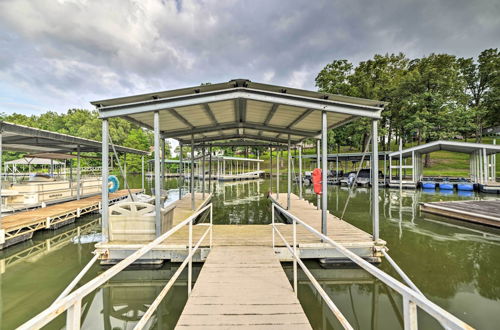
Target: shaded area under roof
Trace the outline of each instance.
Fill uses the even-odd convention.
[[[363,152],[356,152],[354,153],[348,153],[328,154],[327,157],[327,161],[329,162],[342,161],[346,161],[359,162],[363,156]],[[389,151],[380,151],[379,154],[379,160],[384,160],[384,156],[386,159],[390,153]],[[313,160],[317,159],[317,154],[306,154],[308,155],[303,155],[302,158],[315,159]],[[370,160],[372,155],[371,152],[367,152],[365,156],[365,160]],[[321,160],[321,155],[320,158]]]
[[[61,165],[65,163],[61,162],[60,162],[56,160],[52,160],[44,158],[36,158],[24,157],[22,158],[4,162],[5,165],[52,165],[50,164],[57,165]]]
[[[200,86],[91,102],[98,108],[101,118],[121,117],[149,129],[153,128],[154,112],[159,111],[160,129],[163,137],[177,139],[184,144],[190,144],[192,137],[195,144],[218,142],[245,141],[261,141],[286,144],[289,136],[292,143],[297,143],[307,138],[317,138],[321,131],[322,110],[327,113],[328,129],[343,125],[357,118],[364,117],[379,119],[385,102],[296,89],[287,87],[256,83],[242,79],[224,83]]]
[[[472,154],[470,153],[480,150],[486,150],[487,155],[493,154],[500,153],[500,145],[487,144],[477,143],[463,142],[453,141],[446,141],[440,140],[405,149],[401,151],[403,159],[404,158],[411,157],[413,152],[423,154],[431,153],[433,152],[442,150],[447,151]],[[394,151],[389,154],[390,157],[399,157],[400,151]]]
[[[45,153],[61,153],[76,152],[80,145],[80,152],[101,152],[102,148],[100,141],[82,138],[60,133],[29,127],[27,126],[0,121],[0,132],[2,132],[2,146],[3,150],[32,153],[34,154]],[[117,152],[125,153],[129,153],[141,155],[147,155],[146,151],[120,146],[115,146]]]

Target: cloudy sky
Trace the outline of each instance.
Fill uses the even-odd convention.
[[[413,58],[436,52],[445,52],[468,57],[476,56],[483,49],[500,46],[500,2],[496,0],[387,0],[383,1],[331,0],[187,0],[105,0],[0,0],[0,112],[35,114],[49,110],[61,112],[77,107],[90,108],[89,101],[93,100],[195,85],[205,82],[221,82],[236,78],[314,89],[314,78],[323,66],[334,59],[345,58],[355,63],[370,58],[376,53],[403,52]]]

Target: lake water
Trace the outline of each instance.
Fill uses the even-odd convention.
[[[497,329],[500,322],[500,231],[446,219],[419,212],[417,203],[426,201],[497,198],[493,196],[475,194],[462,196],[432,192],[380,189],[380,236],[388,243],[389,253],[428,298],[477,329]],[[92,250],[100,230],[98,214],[81,218],[74,224],[55,231],[37,232],[31,240],[0,252],[1,266],[0,285],[0,323],[2,329],[13,329],[46,308],[92,257]],[[361,269],[353,266],[327,266],[308,260],[307,265],[352,325],[358,329],[402,329],[402,297]],[[121,272],[103,287],[85,299],[82,305],[82,329],[131,329],[175,271],[178,264],[167,263],[158,269],[132,269]],[[269,180],[224,183],[212,183],[211,188],[214,193],[214,223],[243,224],[264,224],[270,222],[270,202],[265,198],[269,188]],[[299,272],[299,298],[314,329],[336,329],[340,327],[333,315],[304,275]],[[183,274],[164,300],[151,322],[153,327],[159,329],[173,329],[187,299],[186,274]],[[366,231],[371,232],[370,189],[359,188],[351,195],[345,216],[345,220]],[[328,207],[333,214],[340,215],[349,193],[346,188],[330,185]],[[441,328],[436,322],[419,309],[419,323],[423,329]],[[83,284],[104,270],[96,264],[83,279]],[[49,325],[48,329],[64,329],[65,318],[60,317]],[[309,188],[304,186],[304,197],[313,202],[317,199]],[[387,262],[383,261],[378,267],[398,278]],[[140,177],[129,176],[132,187],[140,187]],[[177,188],[177,179],[168,179],[168,188]],[[291,279],[291,264],[283,264],[284,269]],[[194,264],[195,278],[202,266]],[[286,183],[283,178],[281,191],[286,191]]]

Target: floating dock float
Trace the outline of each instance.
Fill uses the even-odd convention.
[[[101,207],[101,196],[94,196],[86,198],[58,204],[46,207],[13,214],[2,217],[0,243],[0,249],[4,248],[23,241],[31,239],[35,231],[47,229],[56,229],[75,221],[75,219],[86,214],[99,211]],[[109,199],[111,205],[128,197],[128,190],[121,190],[114,193],[109,193]],[[132,189],[131,193],[137,193],[141,191],[140,189]]]
[[[484,200],[478,201],[471,200],[467,201],[436,202],[426,203],[422,203],[420,206],[422,211],[434,214],[461,220],[500,228],[500,200]]]

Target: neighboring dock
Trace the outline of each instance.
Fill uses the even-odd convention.
[[[422,203],[420,207],[422,211],[434,214],[461,220],[500,228],[500,200],[483,200],[479,201],[471,200],[466,201],[436,202],[426,203]]]
[[[287,329],[311,329],[309,322],[278,259],[274,253],[272,247],[250,246],[219,246],[212,249],[203,267],[175,329],[222,329],[238,327],[243,328]]]
[[[46,229],[56,229],[64,225],[72,222],[81,216],[93,212],[99,212],[101,205],[101,196],[95,196],[49,206],[44,208],[40,208],[8,215],[1,218],[1,227],[5,232],[4,242],[0,244],[0,248],[4,248],[23,241],[30,239],[35,231]],[[109,193],[109,199],[111,205],[128,197],[128,190],[121,190],[114,193]],[[135,193],[142,191],[139,189],[132,189],[130,192]]]

